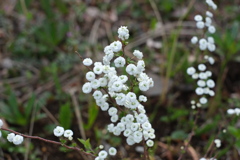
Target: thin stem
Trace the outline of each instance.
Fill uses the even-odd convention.
[[[16,133],[14,134],[20,135],[26,138],[35,139],[43,141],[47,143],[50,143],[65,147],[65,148],[78,151],[87,156],[90,156],[95,157],[95,156],[89,153],[84,152],[81,148],[73,147],[69,146],[65,144],[63,144],[60,142],[55,141],[46,139],[36,136],[31,136],[20,133],[13,130],[2,127],[1,130],[10,131],[8,132]]]
[[[197,126],[196,123],[197,125],[198,115],[200,111],[199,109],[197,113],[196,112],[196,117],[194,121],[194,125],[193,126],[189,137],[188,138],[187,143],[184,148],[184,152],[182,153],[181,154],[179,158],[177,159],[180,160],[183,158],[184,153],[186,153],[191,141],[193,136],[194,136],[195,132],[194,129],[195,131],[195,126]]]
[[[81,136],[85,141],[86,139],[86,135],[84,131],[83,122],[81,111],[80,112],[79,105],[77,99],[75,95],[75,92],[73,92],[69,95],[71,95],[72,100],[75,112],[78,122],[78,126],[80,131]]]
[[[76,50],[75,53],[79,56],[82,61],[84,60],[82,56],[80,54],[80,52],[79,54]],[[86,67],[91,71],[93,70],[88,66],[83,65]]]
[[[143,140],[142,143],[142,144],[144,148],[144,159],[146,160],[150,160],[149,154],[145,143],[144,142]]]

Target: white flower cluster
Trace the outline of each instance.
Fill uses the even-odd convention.
[[[212,73],[212,72],[207,70],[207,68],[205,64],[199,64],[197,68],[197,69],[193,67],[189,67],[187,70],[187,74],[191,76],[192,76],[192,78],[197,80],[197,86],[199,86],[195,89],[195,93],[200,96],[199,103],[194,102],[196,101],[191,101],[192,109],[194,109],[197,107],[201,107],[202,105],[207,103],[208,101],[206,97],[207,95],[212,96],[216,95],[213,89],[215,86],[215,82],[211,79]],[[211,33],[215,33],[216,29],[215,28],[212,24],[212,19],[213,15],[210,11],[206,11],[206,16],[204,17],[200,16],[202,15],[197,15],[193,18],[195,19],[197,28],[202,29],[205,27],[208,27],[208,32]],[[210,36],[206,38],[201,38],[199,41],[197,36],[193,36],[190,43],[195,44],[199,43],[199,47],[202,51],[207,49],[211,52],[215,51],[216,49],[214,38]],[[215,63],[215,60],[211,57],[205,54],[204,58],[206,61],[212,65]],[[206,0],[207,4],[214,9],[218,8],[217,7],[215,3],[211,0]]]
[[[206,95],[213,96],[215,95],[215,92],[212,90],[215,86],[215,82],[211,79],[212,73],[211,71],[206,70],[207,68],[205,64],[199,64],[198,67],[197,66],[199,72],[197,74],[197,70],[193,67],[189,67],[187,70],[187,74],[191,76],[192,76],[192,78],[197,80],[197,86],[199,86],[195,89],[195,93],[200,96],[202,96],[199,100],[200,104],[197,103],[197,107],[201,107],[200,103],[201,104],[206,104],[207,102],[207,100]],[[195,109],[195,101],[192,101],[192,108]]]
[[[112,156],[115,156],[117,152],[116,148],[112,147],[110,147],[108,151],[108,152],[104,150],[103,150],[99,152],[97,158],[96,156],[95,160],[103,160],[107,158],[108,154]]]
[[[14,133],[10,133],[9,135],[8,133],[7,139],[10,143],[11,142],[16,145],[20,145],[23,141],[24,140],[23,136],[19,135],[15,135]]]
[[[123,41],[128,39],[129,37],[129,31],[126,26],[121,26],[118,30],[118,36],[122,41],[123,39]]]
[[[239,116],[240,114],[240,108],[236,108],[234,109],[228,109],[227,112],[229,115],[237,114],[235,115]]]
[[[208,32],[212,34],[216,32],[216,29],[212,23],[213,14],[209,11],[206,11],[206,16],[204,17],[200,15],[196,15],[194,18],[194,19],[196,22],[196,24],[197,28],[201,29],[205,29],[203,28],[207,27]],[[199,43],[199,49],[203,51],[207,49],[211,52],[215,51],[216,49],[215,42],[213,38],[214,37],[208,36],[210,37],[198,39],[197,35],[196,37],[195,35],[193,38],[192,36],[191,42],[192,44],[196,44]],[[217,7],[215,3],[211,0],[206,0],[206,3],[214,9],[218,8]]]
[[[95,62],[92,70],[86,74],[86,79],[90,82],[87,82],[83,85],[82,90],[85,93],[91,93],[94,89],[93,96],[97,105],[104,111],[108,111],[112,123],[108,125],[108,131],[118,136],[122,133],[127,138],[127,142],[130,146],[136,143],[139,143],[143,140],[145,140],[147,145],[151,147],[155,144],[151,139],[155,138],[154,130],[149,122],[146,112],[143,105],[139,102],[146,102],[147,100],[146,96],[141,95],[138,97],[135,93],[131,92],[134,87],[138,87],[142,91],[146,91],[150,88],[154,86],[153,80],[145,72],[145,64],[143,60],[143,53],[137,50],[134,50],[133,54],[136,58],[138,62],[133,62],[132,60],[128,60],[125,56],[123,52],[123,44],[119,41],[115,41],[109,45],[104,48],[105,55],[102,62]],[[125,40],[129,37],[129,32],[126,27],[121,26],[118,30],[118,35],[120,39]],[[116,68],[125,69],[127,75],[118,75]],[[128,109],[129,114],[125,113],[127,115],[120,114],[119,107],[122,110]],[[114,66],[109,65],[114,63]],[[113,63],[110,62],[114,59]],[[82,62],[86,62],[86,58],[85,60]],[[116,100],[113,103],[112,100]],[[86,65],[86,63],[82,64]],[[116,125],[113,123],[117,123]]]
[[[221,140],[219,139],[215,139],[214,142],[217,148],[221,147]]]
[[[73,139],[72,135],[73,137],[73,131],[69,129],[65,130],[64,129],[63,127],[59,126],[57,126],[53,131],[54,135],[58,137],[61,137],[63,134],[64,137],[70,139],[68,140],[72,140]]]
[[[19,135],[15,135],[14,133],[9,133],[11,134],[8,134],[7,138],[9,142],[11,142],[16,145],[20,145],[23,141],[24,140],[23,136]],[[0,118],[0,129],[1,129],[3,125],[3,122]],[[1,130],[0,132],[0,138],[2,135]]]

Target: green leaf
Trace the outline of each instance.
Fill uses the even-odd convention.
[[[240,129],[238,129],[233,126],[228,126],[228,132],[234,136],[238,139],[240,139]]]
[[[98,115],[99,111],[99,107],[94,103],[87,108],[89,108],[88,111],[88,116],[89,114],[88,118],[89,116],[88,123],[86,124],[84,124],[84,129],[88,130],[89,129],[91,128],[95,121]]]
[[[59,121],[61,126],[65,128],[70,128],[72,120],[72,115],[71,108],[69,103],[65,103],[67,104],[62,105],[60,109],[59,116]]]
[[[27,101],[26,107],[25,105],[25,109],[24,112],[25,110],[24,114],[26,118],[29,118],[31,114],[32,110],[32,109],[35,105],[34,106],[35,100],[35,95],[31,95],[33,96]]]
[[[85,140],[83,139],[79,139],[78,137],[79,142],[81,142],[84,146],[87,151],[92,151],[92,147],[90,143],[90,139]]]
[[[187,134],[182,130],[178,130],[173,132],[172,131],[171,137],[172,139],[177,140],[183,140],[187,138]]]

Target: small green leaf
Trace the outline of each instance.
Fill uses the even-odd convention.
[[[62,105],[60,109],[59,116],[59,121],[61,126],[65,128],[70,128],[72,120],[72,115],[71,108],[69,103],[65,103],[67,104]]]
[[[183,140],[187,138],[187,134],[182,130],[178,130],[173,132],[172,131],[171,137],[172,139],[177,140]]]
[[[78,137],[79,142],[81,142],[84,146],[87,151],[92,151],[92,147],[90,143],[90,139],[85,140],[83,139],[79,139]]]

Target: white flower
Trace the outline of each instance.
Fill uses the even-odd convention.
[[[207,47],[207,43],[206,39],[203,38],[199,40],[199,46],[200,50],[205,50]]]
[[[199,64],[198,66],[198,70],[201,71],[202,71],[206,70],[206,65],[202,64]]]
[[[95,99],[101,99],[103,95],[101,91],[97,90],[93,93],[94,100]]]
[[[85,83],[82,87],[82,89],[83,93],[87,94],[91,92],[92,90],[91,84],[92,83],[89,82]]]
[[[122,48],[122,43],[119,41],[115,41],[110,44],[110,45],[112,48],[113,52],[119,52]]]
[[[145,122],[142,124],[142,128],[147,131],[151,129],[152,127],[150,123],[149,122]]]
[[[213,18],[211,17],[213,17],[213,15],[210,11],[206,11],[206,16]]]
[[[231,115],[234,114],[235,114],[235,110],[233,109],[229,109],[228,108],[227,113]]]
[[[58,126],[53,130],[55,131],[53,131],[55,136],[59,137],[63,135],[64,133],[64,128],[59,126]]]
[[[108,111],[108,114],[111,116],[116,115],[118,110],[114,107],[110,107]]]
[[[202,79],[207,79],[207,77],[208,77],[206,73],[202,72],[200,73],[199,74],[199,78]]]
[[[139,59],[142,59],[143,57],[143,53],[138,50],[134,50],[133,55]]]
[[[208,98],[202,97],[199,99],[199,102],[202,104],[206,104],[208,100],[206,99]]]
[[[154,139],[156,138],[156,135],[153,133],[149,133],[149,138]]]
[[[214,142],[215,143],[217,148],[219,148],[221,145],[221,140],[219,139],[215,139]]]
[[[210,17],[206,17],[205,20],[205,22],[206,20],[205,25],[209,27],[211,24],[212,23],[212,19]]]
[[[210,43],[214,44],[215,42],[213,37],[208,37],[207,39],[208,43]],[[208,58],[208,57],[207,56],[207,58]]]
[[[3,122],[0,118],[0,130],[3,125]]]
[[[118,36],[121,40],[125,40],[129,38],[129,29],[128,31],[127,26],[121,26],[118,30]]]
[[[141,113],[136,117],[138,123],[141,123],[142,124],[148,120],[147,116],[145,115],[147,114]]]
[[[189,67],[187,70],[187,74],[189,75],[193,75],[196,71],[197,70],[193,67]]]
[[[127,124],[128,123],[132,123],[134,120],[134,116],[130,114],[127,114],[125,119],[126,119]]]
[[[99,149],[103,149],[105,147],[103,145],[99,145]]]
[[[133,64],[129,64],[126,68],[126,72],[130,75],[135,75],[137,72],[137,67]]]
[[[113,133],[114,135],[119,136],[121,134],[121,130],[116,126],[115,128],[114,126]]]
[[[199,78],[199,74],[198,73],[194,73],[192,76],[193,79],[198,79]]]
[[[10,133],[9,135],[8,133],[7,140],[10,142],[12,142],[14,137],[15,137],[15,134],[14,133]]]
[[[152,140],[147,140],[146,144],[147,144],[148,147],[153,147],[154,143]]]
[[[115,99],[117,104],[120,105],[124,105],[126,97],[125,94],[121,93],[118,93]]]
[[[210,26],[209,25],[208,30],[210,33],[215,33],[216,32],[216,28],[214,26]]]
[[[195,21],[202,21],[203,19],[201,15],[196,15],[194,18]]]
[[[127,82],[128,78],[126,75],[122,75],[120,76],[119,77],[120,81],[123,83]]]
[[[191,38],[191,42],[192,44],[196,44],[198,42],[198,38],[195,36]]]
[[[117,68],[121,67],[125,67],[124,66],[126,63],[125,58],[121,57],[119,57],[114,60],[115,65]]]
[[[210,89],[208,94],[211,96],[214,96],[215,94],[215,92],[211,90]]]
[[[111,46],[107,46],[104,48],[104,52],[106,55],[113,54],[114,54]]]
[[[206,86],[206,82],[202,80],[198,80],[197,83],[198,86],[201,87],[205,87]]]
[[[131,130],[133,131],[137,131],[139,128],[139,123],[131,123]]]
[[[215,82],[211,79],[209,79],[209,81],[208,79],[206,83],[209,88],[214,88],[215,86]]]
[[[118,119],[118,115],[116,114],[114,115],[112,115],[111,118],[111,122],[113,122],[113,123],[117,121]]]
[[[109,132],[113,132],[114,126],[114,124],[112,123],[108,125],[107,129]]]
[[[64,137],[68,138],[73,136],[73,131],[69,129],[67,130],[65,130],[64,133]]]
[[[113,83],[112,87],[113,91],[118,92],[120,92],[122,90],[123,86],[122,82],[121,81],[117,81]]]
[[[197,95],[202,95],[204,92],[203,88],[199,87],[198,88],[197,87],[195,91]]]
[[[235,108],[235,113],[238,117],[240,113],[240,109],[239,108]]]
[[[100,86],[103,87],[107,86],[107,78],[105,77],[101,77],[103,78],[99,78]]]
[[[116,148],[112,147],[110,147],[108,153],[109,151],[109,155],[114,156],[115,156],[117,152]]]
[[[13,138],[12,142],[16,145],[18,145],[22,143],[24,139],[23,136],[19,135],[17,135]]]
[[[108,103],[104,103],[104,104],[100,106],[102,110],[103,111],[107,111],[109,107],[109,104]]]
[[[139,101],[142,102],[146,102],[147,101],[147,97],[143,95],[140,95],[139,97]]]
[[[206,24],[202,21],[198,21],[196,24],[196,27],[199,29],[203,29],[205,25]]]
[[[211,52],[215,51],[216,49],[216,48],[215,44],[209,43],[207,45],[208,50]]]
[[[126,141],[128,145],[132,145],[136,143],[135,142],[134,139],[132,135],[128,136],[128,138],[126,140]]]
[[[134,141],[137,143],[140,143],[142,141],[143,137],[143,133],[140,131],[135,131],[133,134]]]
[[[143,81],[139,83],[139,89],[142,91],[147,91],[149,88],[150,87],[148,82],[147,81]]]
[[[92,65],[93,61],[89,58],[87,58],[83,60],[83,64],[86,66],[88,66]]]
[[[109,155],[108,154],[105,150],[103,150],[99,152],[98,155],[99,158],[105,158]]]
[[[126,129],[123,133],[124,136],[127,137],[131,134],[132,134],[132,130],[130,129]]]
[[[93,69],[93,72],[96,74],[100,75],[103,71],[103,66],[101,65],[95,65]]]
[[[91,71],[89,71],[88,73],[87,71],[86,78],[88,81],[91,81],[95,79],[95,74]]]
[[[209,57],[208,60],[209,63],[213,65],[215,62],[215,60],[211,57]]]
[[[145,64],[143,60],[139,60],[137,64],[137,68],[138,72],[143,72],[145,69]]]
[[[92,85],[90,86],[94,89],[98,89],[96,88],[100,87],[100,83],[99,80],[95,79],[89,83]]]
[[[120,132],[124,131],[126,128],[125,129],[125,124],[120,122],[121,123],[118,123],[116,127],[120,130]]]

